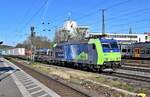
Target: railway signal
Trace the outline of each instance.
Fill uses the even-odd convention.
[[[43,21],[42,24],[45,24]]]

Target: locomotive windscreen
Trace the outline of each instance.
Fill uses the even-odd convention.
[[[111,48],[114,49],[118,49],[118,45],[117,42],[110,42]]]
[[[119,48],[116,40],[110,39],[102,39],[101,41],[102,47],[104,52],[119,52]]]

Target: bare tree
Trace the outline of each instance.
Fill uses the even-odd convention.
[[[31,49],[31,41],[33,45],[37,47],[35,48],[51,48],[52,47],[52,43],[51,40],[44,36],[35,36],[34,38],[30,37],[27,38],[22,44],[20,43],[15,46],[18,47],[23,47],[27,49]]]

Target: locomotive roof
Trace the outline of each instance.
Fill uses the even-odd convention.
[[[117,42],[117,40],[113,39],[109,39],[101,38],[101,42]]]
[[[56,45],[60,45],[71,44],[81,44],[88,43],[89,42],[89,38],[88,40],[75,41],[72,41],[59,43]],[[113,39],[100,38],[99,38],[101,42],[117,42],[117,40]]]
[[[71,44],[79,44],[84,43],[88,43],[88,40],[85,40],[81,41],[72,41],[59,43],[56,45],[60,45]]]

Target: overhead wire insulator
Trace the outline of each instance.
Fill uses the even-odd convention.
[[[43,21],[42,24],[45,24]]]

